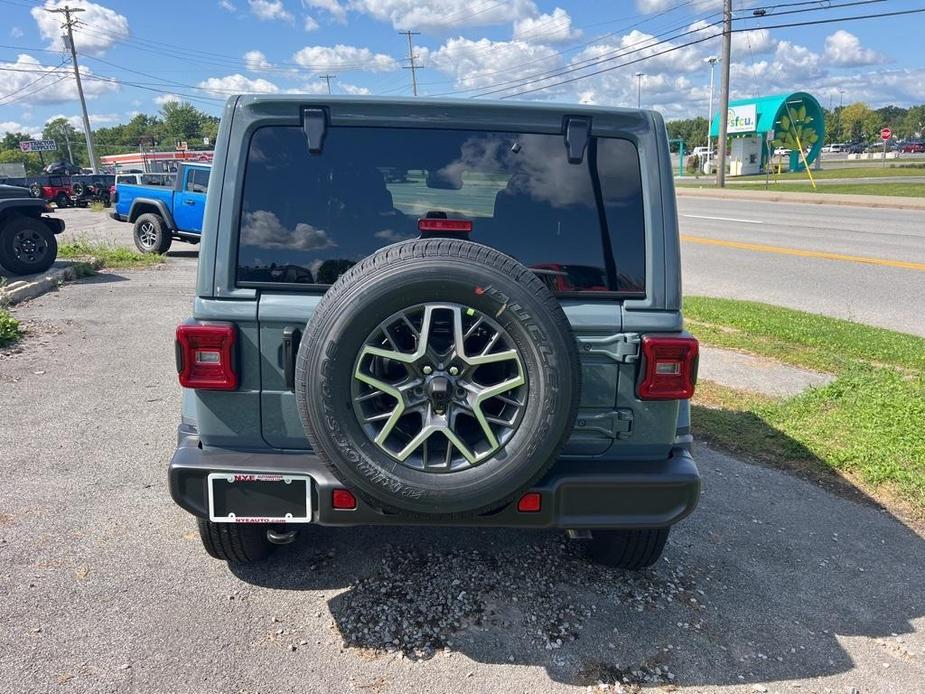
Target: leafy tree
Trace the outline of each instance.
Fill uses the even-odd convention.
[[[39,157],[35,154],[25,153],[20,150],[17,142],[16,149],[4,149],[0,150],[0,164],[19,163],[24,163],[26,175],[36,175],[41,173],[42,166]],[[23,139],[30,139],[26,137]]]
[[[200,132],[203,114],[191,104],[183,102],[169,101],[163,105],[161,113],[162,117],[164,137],[172,144],[176,141],[186,141],[193,140],[198,136],[201,143]]]
[[[908,109],[904,117],[900,126],[900,131],[903,136],[908,138],[913,137],[922,137],[925,132],[925,105],[917,105]]]
[[[670,139],[683,139],[686,151],[698,146],[705,146],[707,142],[708,122],[706,118],[700,117],[696,118],[672,121],[667,124],[667,130]]]
[[[842,141],[861,141],[868,142],[876,138],[879,131],[882,126],[879,115],[862,102],[858,102],[846,106],[841,110],[839,118],[839,133]]]
[[[60,117],[48,121],[44,126],[42,134],[43,139],[51,139],[56,141],[58,152],[51,157],[65,160],[69,159],[67,142],[70,141],[70,149],[74,159],[73,163],[80,165],[89,165],[89,159],[86,155],[86,150],[83,133],[74,128],[67,119]]]

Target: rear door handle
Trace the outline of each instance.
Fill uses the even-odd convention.
[[[301,330],[293,326],[288,326],[283,329],[282,343],[283,353],[283,366],[285,387],[290,391],[294,391],[295,371],[295,362],[301,338]]]

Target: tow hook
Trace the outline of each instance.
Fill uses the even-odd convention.
[[[278,545],[283,545],[288,544],[294,541],[298,533],[298,530],[280,531],[273,529],[268,529],[266,535],[269,542]]]

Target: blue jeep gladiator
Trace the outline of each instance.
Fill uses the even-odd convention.
[[[163,254],[169,249],[173,239],[177,239],[198,244],[202,231],[206,197],[211,166],[198,164],[181,164],[172,186],[118,183],[116,187],[115,208],[110,216],[115,220],[132,223],[135,244],[141,252]]]

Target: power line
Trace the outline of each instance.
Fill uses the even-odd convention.
[[[640,58],[610,66],[551,84],[522,91],[500,97],[502,99],[510,98],[574,82],[634,64],[679,50],[683,48],[715,39],[716,35],[711,35],[673,46],[665,50]],[[925,9],[918,9],[884,13],[852,16],[827,19],[820,19],[803,22],[792,22],[762,27],[768,29],[825,24],[844,21],[853,21],[922,13]],[[751,30],[749,27],[740,29],[733,29],[732,34]]]
[[[473,96],[481,97],[520,88],[537,81],[541,81],[591,68],[598,65],[667,44],[677,39],[696,34],[700,34],[723,23],[721,19],[703,26],[681,32],[667,38],[662,37],[675,33],[676,28],[616,50],[548,72],[542,72],[498,83],[488,91],[483,91]],[[843,7],[883,2],[886,0],[856,0],[839,5],[827,5],[823,8],[816,7],[779,13],[778,15],[821,11],[823,9],[837,9]],[[536,91],[550,87],[575,81],[584,77],[599,74],[599,72],[593,72],[583,76],[500,97],[506,98]],[[640,62],[651,57],[656,57],[670,51],[663,51],[615,66],[615,68]],[[722,33],[717,33],[677,47],[681,48],[719,37]],[[813,4],[818,5],[821,0],[814,0],[810,2],[801,2],[791,3],[787,6]],[[750,17],[734,17],[733,21],[739,22],[751,19]],[[509,84],[513,86],[494,89]]]
[[[84,8],[71,8],[66,4],[63,8],[45,9],[49,13],[64,15],[64,23],[61,27],[67,30],[67,36],[65,40],[66,47],[70,50],[75,78],[80,102],[90,165],[93,174],[99,173],[93,145],[91,128],[78,66],[76,48],[73,35],[73,27],[77,20],[71,18],[71,13],[83,12]]]
[[[402,32],[397,32],[401,35],[407,36],[408,42],[408,48],[409,52],[407,60],[409,61],[410,65],[402,68],[405,69],[410,69],[412,78],[412,87],[413,95],[417,97],[417,87],[416,72],[417,68],[416,61],[417,57],[414,53],[412,37],[421,33],[410,30]]]

